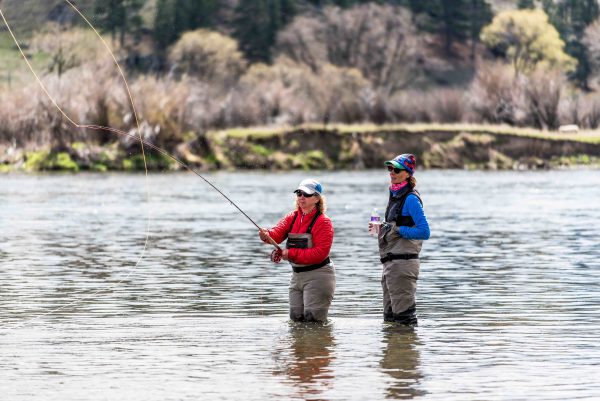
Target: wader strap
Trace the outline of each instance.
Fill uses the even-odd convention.
[[[384,263],[393,260],[403,260],[418,259],[420,255],[416,254],[393,254],[389,253],[384,257],[380,259],[381,263]]]
[[[306,233],[311,233],[313,227],[321,213],[317,210],[314,217],[307,230]]]
[[[311,222],[306,232],[307,233],[311,233],[311,231],[313,227],[321,213],[317,209],[317,211],[315,214],[315,216]],[[291,231],[295,222],[299,212],[297,210],[294,214],[294,216],[290,225],[290,228],[288,229],[288,233]]]
[[[315,270],[319,268],[323,267],[331,263],[329,256],[324,261],[318,264],[304,266],[300,267],[296,267],[292,266],[293,267],[293,271],[297,273],[305,272]]]
[[[291,224],[288,230],[288,234],[292,229],[298,215],[298,211],[297,210],[294,214],[294,216],[292,220]]]

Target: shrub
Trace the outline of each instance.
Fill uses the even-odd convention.
[[[523,94],[521,88],[523,78],[519,76],[515,77],[508,67],[498,63],[490,63],[486,64],[481,64],[474,80],[469,89],[468,94],[469,103],[476,120],[497,124],[505,123],[515,125],[524,119],[522,107],[523,101]]]
[[[390,98],[388,102],[389,105],[387,109],[392,122],[431,122],[433,118],[433,113],[430,101],[431,98],[429,94],[421,91],[412,90],[410,91],[404,91]]]
[[[203,29],[184,33],[183,35],[170,51],[168,58],[173,69],[179,73],[191,75],[205,81],[217,84],[230,85],[236,81],[246,67],[246,62],[242,54],[238,49],[238,44],[234,39],[216,32]]]
[[[531,124],[537,128],[544,129],[556,129],[560,126],[559,109],[560,101],[566,85],[566,81],[562,73],[556,70],[548,71],[542,68],[540,68],[527,77],[525,88],[525,105],[528,118]]]
[[[432,101],[433,115],[433,120],[437,122],[446,123],[454,123],[463,121],[467,113],[467,112],[464,100],[464,91],[459,89],[438,89],[431,92],[430,96]]]

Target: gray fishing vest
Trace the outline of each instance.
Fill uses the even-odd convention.
[[[288,238],[286,242],[286,249],[295,248],[303,249],[312,248],[313,244],[311,231],[314,225],[321,213],[317,211],[313,219],[307,229],[306,233],[288,233]],[[328,256],[324,261],[318,264],[308,265],[299,264],[289,261],[292,267],[295,272],[303,272],[317,269],[331,263]],[[290,230],[292,229],[299,212],[296,212],[290,226]]]
[[[398,231],[400,226],[414,227],[415,224],[411,216],[402,216],[402,210],[408,195],[413,194],[417,196],[418,200],[422,203],[418,193],[413,190],[404,193],[397,197],[390,194],[390,198],[388,204],[385,217],[385,222],[382,223],[378,236],[380,257],[385,258],[393,255],[400,259],[416,259],[422,247],[422,240],[411,240],[401,237]]]

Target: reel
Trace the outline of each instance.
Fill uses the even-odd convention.
[[[282,259],[282,250],[280,249],[274,249],[271,254],[270,257],[271,261],[275,263],[280,263]]]

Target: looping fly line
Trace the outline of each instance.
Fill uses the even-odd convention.
[[[143,139],[141,133],[140,125],[132,94],[124,73],[117,59],[109,46],[92,24],[70,0],[65,0],[93,31],[100,40],[112,58],[123,81],[132,109],[137,129],[137,136],[115,128],[96,125],[82,124],[75,121],[63,110],[55,99],[49,92],[24,53],[1,8],[0,15],[10,35],[27,66],[42,90],[62,116],[74,127],[80,129],[88,129],[98,131],[106,131],[118,135],[135,139],[135,141],[139,141],[144,163],[146,195],[146,202],[149,203],[148,169],[144,145],[171,159],[184,168],[198,176],[220,194],[255,226],[260,228],[254,221],[225,194],[197,171],[165,150]],[[77,305],[85,301],[92,300],[96,295],[109,290],[125,281],[139,265],[146,251],[149,239],[150,225],[150,213],[148,209],[145,242],[141,253],[134,266],[125,277],[112,285],[66,304],[11,327],[7,331],[28,325],[42,317],[53,314],[63,309]],[[279,252],[281,250],[277,243],[271,242]]]

